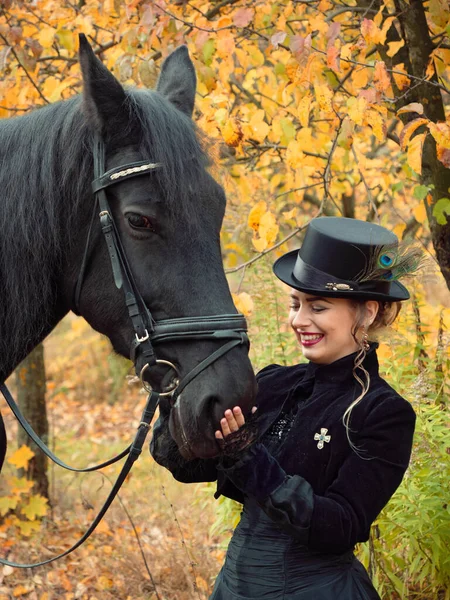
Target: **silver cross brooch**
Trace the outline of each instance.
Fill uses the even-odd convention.
[[[331,439],[331,435],[327,435],[328,429],[325,428],[321,428],[320,433],[321,434],[317,433],[314,435],[314,440],[318,441],[317,447],[322,450],[324,446],[324,442],[329,443]]]

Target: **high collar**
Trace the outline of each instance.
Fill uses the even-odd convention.
[[[305,379],[314,378],[317,383],[332,383],[334,384],[347,381],[353,377],[353,369],[355,358],[358,352],[355,352],[327,365],[322,365],[317,363],[309,362],[306,369]],[[378,361],[376,351],[378,347],[378,343],[372,342],[363,362],[364,367],[371,375],[378,374]]]

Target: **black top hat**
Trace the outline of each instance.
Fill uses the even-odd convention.
[[[320,217],[312,220],[308,226],[301,249],[289,252],[281,257],[274,263],[273,271],[280,280],[297,290],[325,297],[348,297],[389,301],[401,301],[409,298],[409,293],[401,283],[394,279],[398,273],[405,274],[405,269],[397,269],[399,241],[396,235],[379,225],[355,219],[336,217]]]

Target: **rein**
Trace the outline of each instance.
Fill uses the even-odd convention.
[[[135,335],[130,352],[131,359],[135,363],[138,356],[144,356],[144,365],[138,374],[144,387],[149,393],[145,407],[133,443],[118,455],[96,466],[84,468],[74,468],[61,461],[41,440],[23,416],[4,382],[0,383],[0,390],[14,415],[28,435],[47,456],[60,467],[75,472],[92,472],[110,465],[127,457],[114,485],[99,513],[83,536],[68,550],[52,558],[33,564],[19,564],[0,558],[0,564],[18,568],[31,568],[48,564],[69,554],[85,542],[98,525],[116,496],[132,466],[140,454],[161,396],[169,396],[173,405],[187,385],[201,372],[238,345],[249,345],[245,318],[239,314],[225,314],[206,316],[175,318],[155,321],[137,287],[110,209],[106,193],[108,187],[126,179],[144,174],[163,165],[146,161],[133,162],[105,172],[105,150],[103,140],[97,136],[94,145],[94,179],[92,186],[95,200],[93,216],[89,227],[86,244],[74,293],[74,312],[78,313],[83,282],[88,263],[91,234],[97,210],[99,210],[100,225],[107,245],[116,288],[123,289],[126,304]],[[224,343],[182,378],[176,366],[170,361],[157,359],[153,345],[179,340],[207,340]],[[162,364],[174,370],[176,377],[166,391],[154,391],[144,377],[151,368],[158,364]]]

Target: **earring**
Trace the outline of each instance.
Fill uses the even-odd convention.
[[[366,329],[364,327],[363,330],[361,342],[362,347],[365,352],[368,352],[370,349],[370,347],[368,339],[368,333]]]

